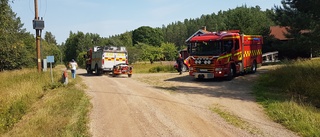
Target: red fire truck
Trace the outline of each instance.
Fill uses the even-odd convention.
[[[249,72],[255,73],[258,67],[262,66],[262,51],[263,37],[260,35],[248,35],[240,34],[240,30],[230,30],[232,31],[212,32],[196,36],[191,39],[188,44],[189,45],[188,49],[190,56],[190,61],[189,75],[194,77],[198,79],[207,79],[211,78],[224,77],[230,80],[236,75],[239,74]]]

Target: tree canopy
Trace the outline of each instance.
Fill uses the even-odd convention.
[[[139,43],[143,43],[148,44],[153,46],[157,46],[159,47],[163,41],[163,35],[162,31],[158,28],[152,28],[148,26],[143,26],[136,29],[134,30],[132,34],[132,40],[134,45]]]
[[[29,51],[32,50],[30,39],[30,34],[25,32],[25,29],[22,28],[23,24],[21,22],[19,17],[16,17],[16,14],[12,11],[8,0],[0,0],[0,71],[18,69],[29,66],[32,60],[32,58],[26,58],[31,56],[30,55]]]
[[[278,25],[287,27],[288,34],[285,36],[291,40],[286,43],[279,45],[279,49],[284,56],[289,58],[306,57],[310,57],[311,53],[319,55],[320,51],[320,43],[318,40],[320,36],[320,31],[319,33],[320,25],[319,27],[320,21],[319,15],[320,11],[318,7],[320,3],[318,0],[281,0],[282,6],[275,6],[275,13],[273,19]]]

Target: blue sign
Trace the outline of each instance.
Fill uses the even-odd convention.
[[[47,62],[50,63],[54,63],[54,56],[47,56]]]

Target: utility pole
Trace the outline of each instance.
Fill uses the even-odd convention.
[[[38,72],[41,72],[41,61],[40,44],[41,36],[41,32],[44,27],[44,22],[43,20],[39,20],[38,11],[38,0],[34,0],[35,10],[35,17],[33,21],[33,27],[36,31],[36,41],[37,57],[37,64]]]

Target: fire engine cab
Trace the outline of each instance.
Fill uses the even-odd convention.
[[[240,34],[240,30],[230,30],[232,31],[212,32],[195,36],[191,38],[188,44],[188,50],[190,55],[189,64],[190,62],[189,75],[193,76],[198,79],[207,79],[220,77],[224,77],[231,80],[235,75],[248,72],[256,73],[258,67],[262,66],[262,51],[263,37],[260,35],[248,35]]]

